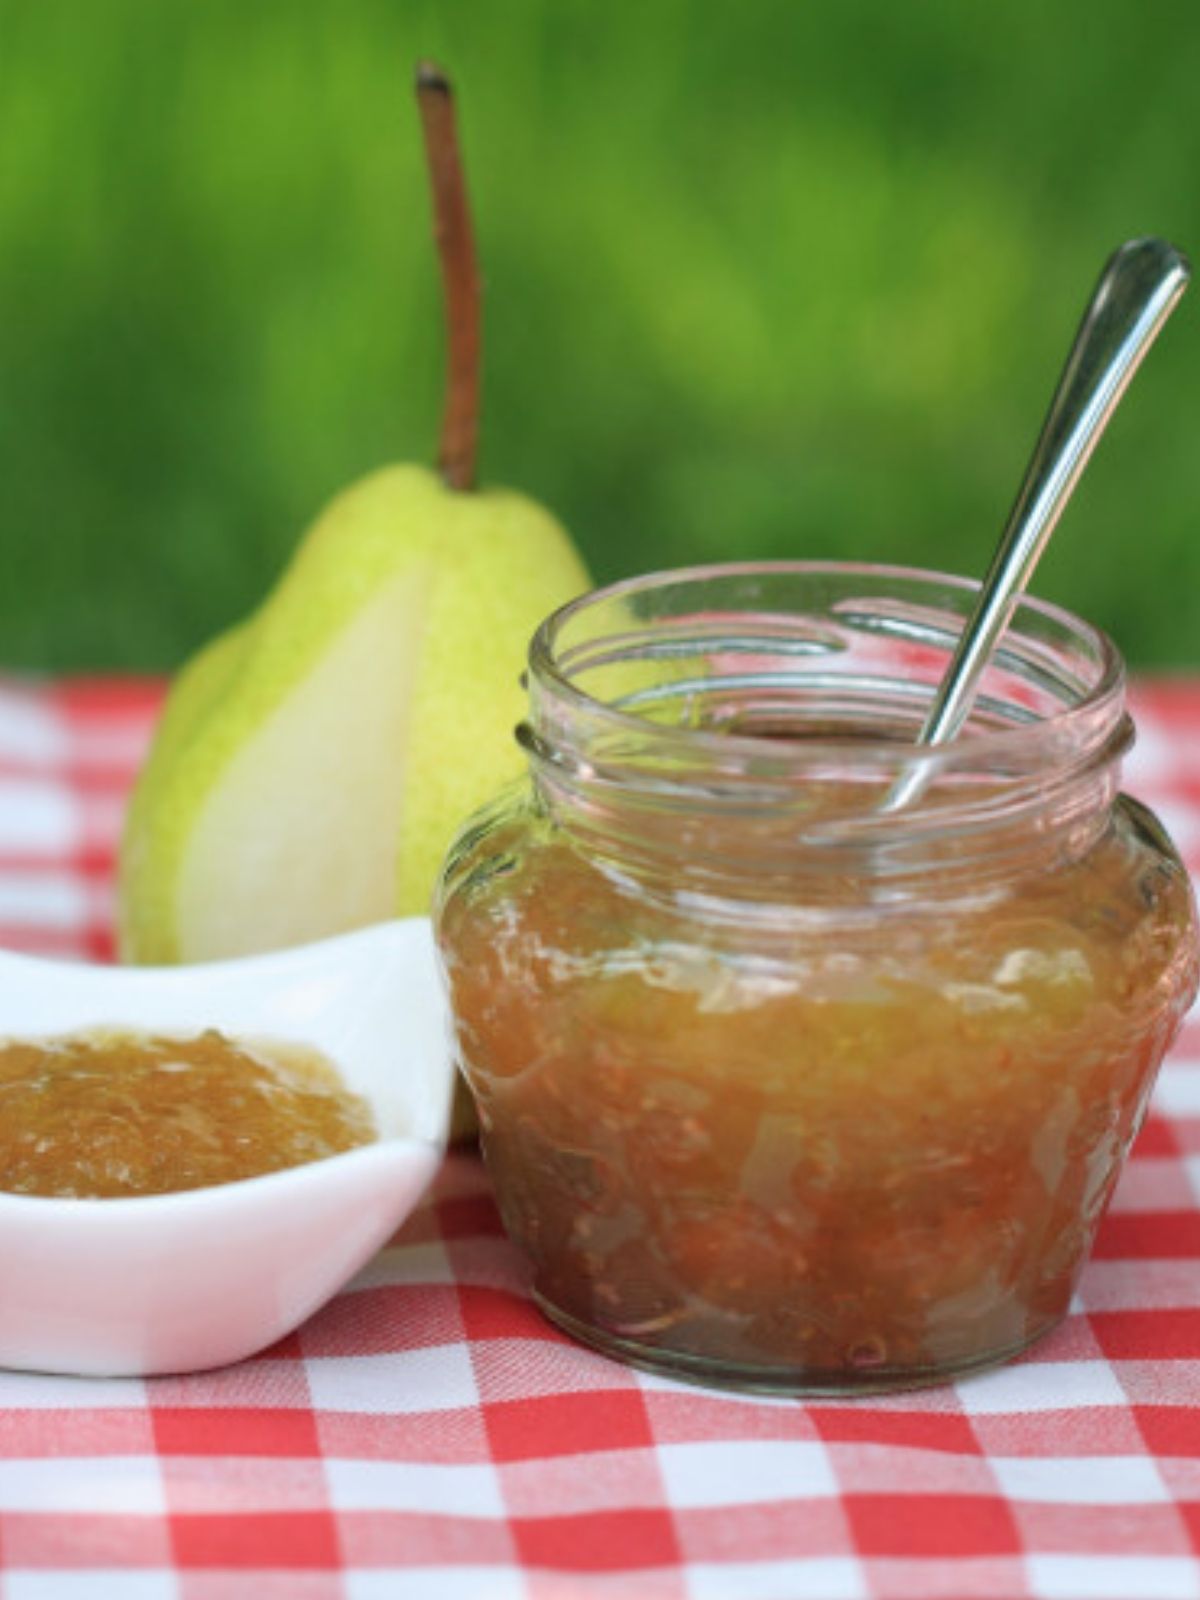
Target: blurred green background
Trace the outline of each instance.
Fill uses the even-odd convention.
[[[600,580],[659,565],[728,558],[832,555],[983,570],[1085,298],[1108,251],[1125,236],[1158,231],[1200,251],[1200,11],[1161,0],[839,2],[663,0],[592,5],[583,0],[345,0],[317,5],[288,0],[0,0],[0,666],[56,669],[168,667],[256,601],[325,497],[379,462],[432,455],[441,399],[441,309],[409,70],[418,54],[436,55],[455,73],[488,293],[483,475],[540,497],[566,520]],[[1200,664],[1200,291],[1193,290],[1106,439],[1035,584],[1108,628],[1140,667]]]

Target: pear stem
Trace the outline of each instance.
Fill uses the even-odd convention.
[[[469,203],[458,141],[452,87],[445,73],[431,62],[420,62],[416,74],[416,91],[423,129],[432,194],[435,237],[440,257],[447,326],[447,387],[437,464],[448,487],[463,491],[474,488],[478,435],[481,352],[481,293]]]

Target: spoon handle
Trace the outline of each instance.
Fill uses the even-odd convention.
[[[916,741],[918,745],[935,746],[955,737],[968,715],[983,671],[1085,465],[1132,376],[1191,277],[1188,259],[1166,241],[1151,238],[1125,242],[1109,259],[1083,317],[1024,478],[976,603]],[[884,809],[895,810],[915,797],[924,784],[918,769],[913,769],[892,790]]]

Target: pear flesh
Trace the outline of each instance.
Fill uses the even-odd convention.
[[[441,858],[458,824],[522,766],[511,732],[525,706],[518,680],[530,634],[546,614],[588,587],[588,575],[560,525],[534,502],[507,491],[457,493],[420,467],[396,466],[378,471],[335,498],[311,529],[277,586],[254,616],[196,656],[175,683],[132,802],[121,853],[118,931],[125,960],[160,963],[214,959],[305,942],[389,917],[426,911]]]

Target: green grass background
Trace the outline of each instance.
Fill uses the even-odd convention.
[[[983,570],[1084,301],[1106,254],[1123,237],[1155,231],[1200,250],[1200,9],[1165,1],[751,0],[441,0],[0,0],[0,667],[166,668],[255,602],[324,498],[380,461],[431,456],[440,404],[441,316],[409,69],[419,53],[435,54],[456,74],[487,283],[484,477],[524,488],[560,512],[601,580],[658,565],[743,557],[840,556]],[[1194,290],[1144,369],[1063,524],[1035,586],[1106,626],[1139,667],[1200,664],[1200,291]]]

